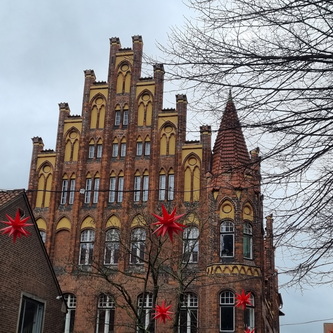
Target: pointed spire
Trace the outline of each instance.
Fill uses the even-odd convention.
[[[213,150],[212,171],[213,175],[217,176],[224,172],[230,172],[237,169],[244,170],[250,163],[250,159],[236,109],[232,97],[230,90],[225,110],[222,117],[220,126]]]

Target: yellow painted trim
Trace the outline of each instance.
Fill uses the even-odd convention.
[[[120,219],[116,216],[114,215],[110,217],[107,222],[106,225],[107,228],[112,227],[120,228],[121,226]]]
[[[138,215],[134,217],[132,221],[131,225],[132,229],[134,227],[141,227],[146,226],[146,222],[142,215]]]
[[[63,229],[69,229],[70,231],[71,227],[71,224],[68,218],[65,217],[63,218],[57,223],[56,230]]]
[[[208,266],[206,269],[206,273],[209,275],[223,274],[230,275],[245,275],[255,277],[260,277],[261,275],[261,271],[259,267],[250,266],[246,265],[234,265],[215,264]]]
[[[186,225],[191,224],[199,225],[199,220],[195,214],[191,213],[190,214],[186,216],[186,218],[183,223]]]
[[[44,219],[40,218],[36,221],[36,222],[39,229],[41,229],[46,231],[47,227],[46,222]]]
[[[82,222],[81,227],[81,229],[88,228],[95,228],[96,226],[94,221],[93,218],[89,217],[88,217]]]

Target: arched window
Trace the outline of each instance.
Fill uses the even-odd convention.
[[[233,257],[234,255],[234,225],[232,222],[228,221],[222,221],[220,227],[220,257]]]
[[[76,296],[73,294],[68,293],[63,295],[65,301],[67,306],[67,311],[65,319],[65,326],[64,333],[73,333],[74,331],[75,312],[76,308]]]
[[[132,231],[131,238],[131,246],[130,263],[133,264],[142,264],[144,261],[145,248],[146,232],[144,228],[136,228]]]
[[[147,293],[139,295],[138,300],[138,317],[137,332],[140,333],[144,333],[148,332],[153,333],[155,332],[155,328],[154,321],[152,317],[153,309],[153,297],[152,293]]]
[[[183,233],[183,262],[188,263],[198,263],[199,246],[199,242],[198,238],[199,236],[199,231],[197,227],[191,226],[185,229]]]
[[[117,139],[116,138],[113,140],[112,147],[112,157],[117,157],[119,152],[119,144]]]
[[[197,333],[198,331],[197,326],[198,328],[198,302],[197,295],[193,293],[185,293],[183,294],[182,294],[180,299],[181,305],[179,319],[179,328],[178,332],[181,333]]]
[[[113,297],[109,295],[105,294],[101,294],[98,299],[98,310],[97,314],[96,333],[113,333],[114,331],[114,323],[115,309],[115,305]]]
[[[252,231],[252,227],[250,223],[246,222],[245,222],[243,226],[243,252],[244,258],[251,259],[253,259],[253,246]]]
[[[95,236],[95,231],[92,229],[86,229],[81,232],[80,243],[80,244],[79,265],[90,265],[92,264],[93,256],[93,252]]]
[[[105,245],[104,264],[107,265],[113,265],[118,264],[119,258],[119,244],[120,246],[119,230],[114,228],[107,230],[105,240]]]
[[[75,175],[72,175],[70,179],[68,179],[67,175],[64,175],[62,182],[62,189],[61,193],[60,204],[63,205],[67,204],[71,205],[74,203],[75,187]]]
[[[222,291],[220,294],[220,332],[234,332],[235,326],[235,313],[234,309],[235,305],[235,296],[233,292],[229,291]]]
[[[149,174],[147,170],[146,169],[141,177],[140,171],[136,171],[136,172],[134,176],[134,202],[139,202],[141,199],[143,203],[148,201],[149,187]]]
[[[94,204],[98,202],[99,192],[100,180],[98,172],[93,179],[89,173],[88,172],[86,179],[85,191],[84,202],[86,204],[90,204],[92,199],[92,203]]]
[[[255,328],[255,302],[253,294],[251,293],[249,300],[251,303],[250,305],[248,304],[245,309],[244,316],[244,323],[245,329],[248,328],[252,329],[251,330]]]

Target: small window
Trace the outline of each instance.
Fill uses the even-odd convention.
[[[74,326],[76,307],[76,296],[73,294],[64,294],[64,299],[66,303],[67,307],[67,311],[65,319],[65,326],[64,333],[73,333],[74,331]]]
[[[102,156],[102,144],[98,144],[97,147],[96,158],[101,158]]]
[[[115,126],[119,126],[121,122],[121,112],[119,111],[115,111]]]
[[[128,125],[129,121],[129,119],[128,114],[129,114],[128,110],[124,110],[123,113],[123,125],[126,126]]]
[[[85,192],[84,203],[90,203],[91,198],[92,184],[92,180],[91,178],[87,178],[86,181]]]
[[[114,331],[114,324],[115,308],[115,304],[112,296],[104,294],[99,295],[98,304],[98,309],[97,318],[96,329],[96,333],[113,333]]]
[[[95,150],[95,146],[90,144],[89,147],[88,153],[88,157],[89,159],[93,159],[94,158]]]
[[[22,298],[20,312],[19,329],[18,333],[42,333],[42,328],[44,312],[44,304],[28,297],[24,296]]]
[[[148,201],[149,187],[149,177],[148,175],[144,175],[143,178],[143,185],[142,200],[143,202],[147,202]]]
[[[151,155],[150,154],[151,149],[151,145],[150,141],[145,141],[144,151],[144,155],[147,156]]]
[[[252,232],[252,228],[251,224],[246,222],[243,226],[243,252],[244,258],[251,259],[253,259],[253,247]]]
[[[44,244],[46,241],[46,231],[44,230],[39,230],[39,232],[43,242]]]
[[[183,262],[188,263],[196,263],[198,262],[199,242],[198,240],[199,236],[199,231],[197,227],[192,226],[185,229],[183,233]]]
[[[139,202],[140,200],[141,183],[141,177],[139,176],[135,176],[134,179],[134,202]]]
[[[151,293],[146,293],[145,295],[141,294],[138,298],[138,319],[137,332],[140,333],[154,333],[155,331],[155,327],[153,317],[153,298]]]
[[[121,157],[125,157],[126,155],[126,143],[121,143],[121,147],[120,154]]]
[[[225,221],[221,223],[220,228],[220,256],[223,257],[233,257],[234,255],[234,224],[229,221]]]
[[[223,291],[220,295],[220,332],[234,332],[235,326],[235,310],[234,312],[235,298],[234,293],[230,291]]]
[[[119,146],[118,143],[113,143],[112,146],[112,157],[117,157],[118,155]]]
[[[181,301],[181,305],[179,317],[179,333],[197,333],[198,331],[198,302],[197,295],[193,293],[184,293],[186,294],[182,294],[180,299]]]
[[[118,264],[119,258],[119,246],[120,244],[119,231],[120,230],[112,228],[114,229],[110,229],[106,232],[105,245],[104,264],[107,265],[114,265]]]
[[[93,260],[93,252],[95,236],[95,231],[92,229],[88,229],[81,232],[80,243],[80,244],[79,265],[91,265]]]
[[[136,156],[141,156],[143,153],[143,143],[141,142],[137,142],[136,147]]]
[[[244,316],[244,324],[245,328],[250,328],[252,331],[255,327],[255,311],[254,306],[255,308],[255,302],[253,294],[252,293],[249,299],[249,300],[251,303],[251,305],[247,305],[245,309]]]
[[[68,180],[66,179],[65,178],[62,182],[62,188],[60,204],[62,204],[62,205],[66,203],[67,199],[68,184]]]
[[[131,248],[130,263],[133,264],[142,264],[144,261],[145,248],[146,234],[145,230],[142,228],[137,228],[132,231],[131,238]]]
[[[108,202],[111,203],[115,202],[116,200],[116,177],[110,177],[109,191],[109,195]]]
[[[124,178],[123,176],[119,176],[118,179],[118,189],[117,202],[119,203],[123,201],[124,185]]]

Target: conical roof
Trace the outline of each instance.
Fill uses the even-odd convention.
[[[224,113],[221,120],[220,126],[213,150],[212,167],[212,175],[217,176],[223,172],[231,172],[236,170],[234,169],[244,170],[250,163],[250,158],[245,141],[238,116],[231,94],[230,93]]]

